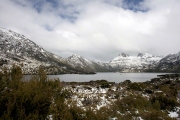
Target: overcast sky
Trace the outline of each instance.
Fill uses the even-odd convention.
[[[89,59],[97,61],[110,61],[119,54],[123,52],[132,55],[136,55],[140,52],[149,53],[155,55],[162,55],[164,56],[170,53],[177,53],[180,49],[180,0],[0,0],[0,26],[14,31],[24,35],[47,50],[60,56],[65,58],[73,54],[77,54]]]

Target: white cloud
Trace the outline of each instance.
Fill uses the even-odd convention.
[[[180,10],[180,0],[146,0],[138,6],[140,10],[149,10],[146,12],[139,11],[135,12],[131,10],[122,8],[123,5],[122,0],[114,0],[110,1],[104,0],[95,0],[91,1],[85,0],[62,0],[55,4],[46,2],[45,0],[38,1],[40,7],[35,9],[34,4],[26,0],[22,1],[18,0],[5,0],[7,1],[0,0],[0,26],[16,31],[25,35],[39,45],[50,51],[59,55],[59,56],[66,57],[73,53],[79,54],[87,58],[102,61],[109,61],[119,53],[122,52],[126,52],[130,54],[134,54],[138,52],[148,52],[157,55],[166,55],[170,53],[179,51],[180,37],[179,30],[180,32],[180,16],[179,18]]]

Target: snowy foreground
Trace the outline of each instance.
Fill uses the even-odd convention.
[[[120,101],[128,96],[135,96],[135,98],[129,98],[132,99],[136,99],[137,96],[139,96],[148,101],[149,101],[155,96],[161,94],[165,96],[169,96],[169,93],[165,90],[164,92],[164,86],[171,86],[171,84],[174,84],[178,81],[176,81],[172,79],[170,83],[170,84],[166,82],[169,80],[165,79],[159,79],[155,82],[154,80],[143,83],[131,83],[131,82],[127,80],[121,83],[117,84],[118,83],[108,82],[106,84],[105,80],[101,80],[104,82],[102,83],[93,81],[87,82],[77,83],[79,82],[74,82],[68,83],[70,82],[64,82],[63,85],[63,90],[69,92],[66,97],[65,103],[70,107],[75,105],[86,111],[88,109],[90,109],[96,113],[99,110],[104,108],[107,109],[111,109],[114,104],[117,104],[117,101]],[[136,109],[131,110],[131,108],[126,110],[126,112],[116,111],[115,112],[121,116],[129,114],[135,114],[135,116],[131,118],[135,120],[143,120],[142,116],[141,118],[142,111],[139,111],[142,109],[138,109],[138,105]],[[177,95],[176,101],[178,102],[177,106],[174,106],[174,108],[170,110],[171,109],[164,110],[164,112],[166,111],[168,117],[173,118],[178,118],[180,107],[179,107],[179,103],[178,92]],[[114,120],[119,119],[115,116],[113,116],[109,117],[110,120]],[[155,89],[152,87],[160,85],[159,89]],[[147,110],[143,111],[146,113],[151,112]],[[132,85],[132,84],[136,86],[132,86]]]

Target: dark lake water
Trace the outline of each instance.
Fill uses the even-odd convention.
[[[91,75],[92,74],[88,75],[71,74],[55,75],[48,75],[48,77],[49,79],[58,78],[61,80],[59,81],[72,82],[72,81],[79,82],[83,82],[93,80],[103,80],[101,79],[107,80],[111,82],[115,82],[117,83],[121,82],[125,80],[131,80],[133,82],[144,82],[148,80],[151,80],[153,78],[157,78],[157,75],[166,74],[168,73],[118,73],[108,72],[104,72],[100,73],[99,71],[99,73]],[[30,75],[26,75],[25,78],[30,78]]]

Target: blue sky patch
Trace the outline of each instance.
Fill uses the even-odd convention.
[[[68,21],[74,23],[72,22],[76,21],[77,17],[76,17],[72,15],[72,16],[64,14],[62,14],[58,15],[63,19],[68,20]]]
[[[145,8],[142,8],[140,5],[140,3],[144,1],[145,0],[123,0],[123,9],[127,9],[131,10],[135,12],[141,11],[142,12],[146,12],[149,10]]]

